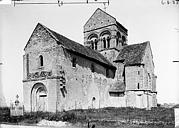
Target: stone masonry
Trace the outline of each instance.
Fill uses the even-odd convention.
[[[154,66],[152,58],[152,54],[149,41],[140,44],[128,45],[127,42],[127,29],[117,22],[115,18],[98,8],[84,26],[84,46],[69,39],[51,30],[42,24],[38,23],[24,49],[25,53],[23,56],[23,87],[25,111],[47,111],[52,112],[75,109],[84,109],[108,107],[124,107],[131,106],[129,107],[147,108],[156,107],[157,102],[156,99],[156,87],[155,83],[156,77],[154,74]]]

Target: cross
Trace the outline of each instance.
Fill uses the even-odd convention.
[[[106,13],[107,6],[106,8],[106,3],[104,3],[104,10]]]
[[[18,100],[19,97],[17,93],[16,97]]]

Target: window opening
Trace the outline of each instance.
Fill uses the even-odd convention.
[[[104,48],[106,48],[106,41],[104,37],[103,40]]]
[[[72,61],[72,67],[76,67],[76,58],[73,58]]]
[[[110,48],[110,37],[107,37],[107,40],[108,48]]]
[[[97,40],[95,40],[95,50],[97,50]]]
[[[41,55],[39,56],[40,62],[40,66],[43,66],[43,56]]]
[[[94,72],[95,71],[94,66],[94,64],[91,64],[91,71]]]
[[[139,82],[137,88],[140,89],[140,87]]]

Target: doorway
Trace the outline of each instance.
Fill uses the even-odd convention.
[[[43,111],[43,112],[47,111],[47,90],[44,84],[40,83],[38,83],[34,85],[31,92],[31,111]]]

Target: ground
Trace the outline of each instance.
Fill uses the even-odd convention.
[[[87,128],[88,126],[88,121],[90,126],[94,124],[97,128],[149,128],[173,128],[174,126],[174,113],[173,109],[159,108],[152,108],[152,110],[139,109],[133,108],[107,108],[99,109],[77,110],[73,110],[61,112],[53,113],[27,113],[22,117],[14,118],[16,117],[10,117],[8,114],[8,110],[7,108],[4,110],[1,109],[0,116],[0,122],[2,123],[28,125],[36,125],[39,121],[43,120],[56,121],[65,121],[70,123],[71,125],[65,128]]]

